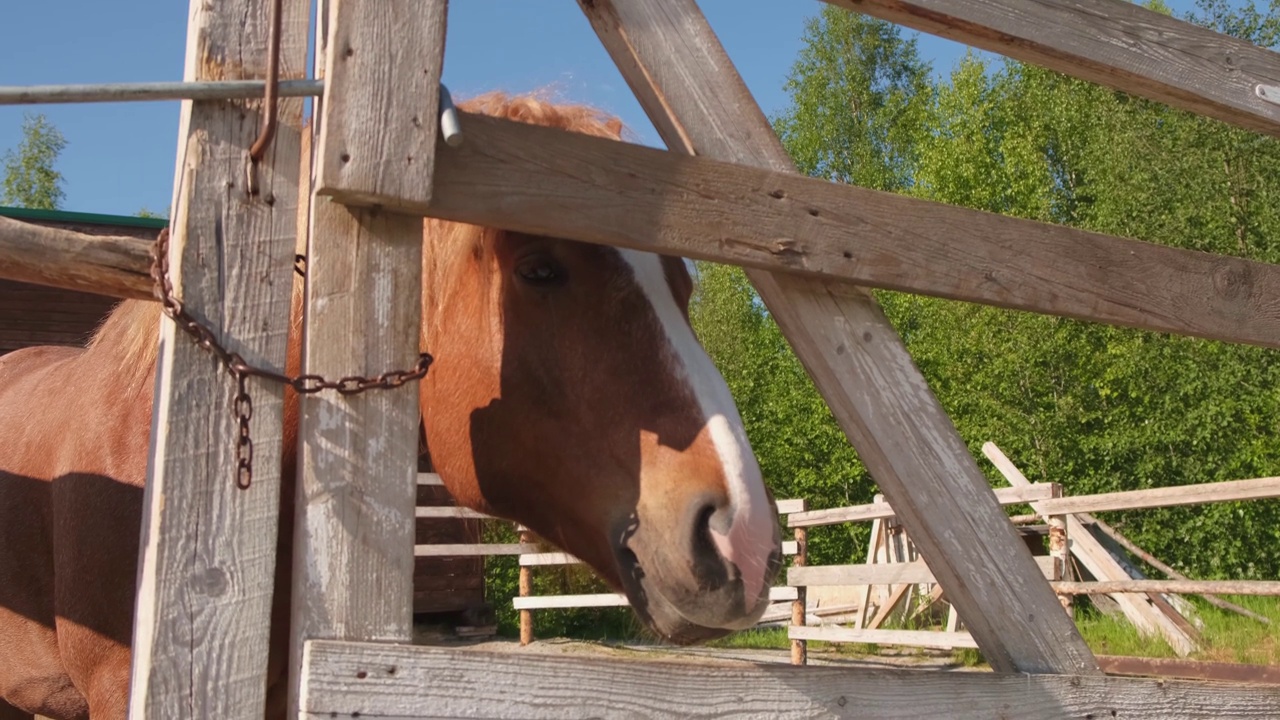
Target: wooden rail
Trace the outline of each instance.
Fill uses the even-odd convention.
[[[335,717],[507,717],[536,718],[648,716],[693,718],[766,717],[782,720],[818,717],[943,717],[959,720],[1032,717],[1042,720],[1195,718],[1272,719],[1280,716],[1280,687],[1094,675],[1036,674],[885,669],[878,670],[737,663],[700,658],[695,662],[629,661],[555,655],[542,656],[535,664],[518,654],[366,643],[313,641],[307,644],[303,669],[308,680],[301,708],[305,717],[320,719]]]
[[[838,508],[814,510],[790,515],[787,520],[788,527],[797,528],[821,526],[895,517],[891,504],[881,502]],[[1047,500],[1053,496],[1053,483],[1037,483],[1024,487],[998,488],[994,490],[997,501],[1002,505],[1020,504],[1036,500]]]
[[[1280,497],[1280,477],[1261,478],[1187,485],[1066,497],[1042,501],[1036,509],[1043,515],[1056,515],[1106,511],[1142,509]]]
[[[1280,85],[1280,55],[1247,42],[1200,27],[1122,0],[826,0],[835,5],[1051,69],[1263,133],[1280,137],[1280,106],[1263,101],[1256,92],[1257,84]]]
[[[92,235],[0,217],[0,278],[116,297],[153,300],[153,282],[150,276],[153,244],[133,237]]]
[[[841,565],[794,567],[787,571],[787,584],[793,586],[896,585],[910,584],[937,583],[936,579],[926,563],[922,561],[891,563],[872,563]],[[1033,559],[1045,578],[1050,577],[1053,569],[1053,559],[1049,556],[1037,556]]]

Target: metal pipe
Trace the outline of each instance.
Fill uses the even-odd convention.
[[[0,105],[187,100],[221,100],[252,99],[264,96],[267,84],[264,80],[239,80],[241,81],[161,82],[31,86],[0,86]],[[321,79],[282,80],[278,84],[278,97],[313,97],[323,95],[324,83]]]

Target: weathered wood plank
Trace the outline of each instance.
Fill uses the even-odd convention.
[[[1100,665],[1107,674],[1146,677],[1167,677],[1228,682],[1266,683],[1280,686],[1280,667],[1273,666],[1161,658],[1151,658],[1124,656],[1097,656]]]
[[[777,511],[779,515],[787,515],[804,511],[806,507],[806,500],[802,498],[797,499],[782,499],[776,501]]]
[[[510,555],[519,555],[538,552],[539,546],[533,544],[515,543],[492,543],[488,544],[419,544],[414,546],[414,557],[466,557]]]
[[[0,278],[42,285],[124,298],[154,300],[150,275],[152,244],[132,237],[92,235],[0,217]]]
[[[826,0],[832,4],[1061,72],[1260,132],[1280,136],[1280,107],[1261,100],[1255,93],[1256,84],[1280,85],[1280,55],[1238,39],[1223,35],[1122,0]]]
[[[805,627],[795,626],[788,628],[788,638],[800,640],[816,640],[837,643],[870,643],[946,649],[959,648],[976,648],[977,644],[968,632],[919,631],[909,630],[859,629],[830,626]]]
[[[922,561],[793,567],[787,570],[787,584],[792,586],[892,585],[932,583],[937,581],[929,566]],[[1034,561],[1042,576],[1048,579],[1052,571],[1053,559],[1049,556],[1035,556]]]
[[[868,292],[829,282],[750,270],[749,277],[879,485],[889,499],[995,669],[1037,672],[1098,672],[1092,654],[1036,568],[1030,554],[999,507],[986,480],[889,322]],[[674,151],[792,173],[795,168],[693,0],[579,0],[579,4],[668,146]],[[627,224],[654,220],[631,214]],[[926,264],[945,264],[933,256]]]
[[[426,213],[446,219],[741,265],[774,272],[842,280],[865,285],[1126,326],[1274,347],[1280,346],[1280,266],[1232,257],[1171,247],[780,172],[679,154],[495,118],[465,115],[470,141],[438,157],[439,186]]]
[[[419,518],[438,519],[495,519],[491,516],[468,508],[452,506],[421,506],[415,508],[415,517]]]
[[[1194,641],[1166,615],[1153,606],[1149,599],[1125,594],[1111,595],[1140,634],[1160,634],[1176,652],[1184,656],[1195,649]],[[1066,524],[1070,551],[1096,579],[1108,581],[1130,580],[1128,574],[1074,515],[1066,515]],[[994,443],[986,442],[981,450],[1012,486],[1024,486],[1031,483],[1003,452]],[[1032,509],[1047,519],[1049,515],[1041,511],[1040,504],[1047,501],[1031,502]]]
[[[418,473],[417,478],[417,484],[420,486],[443,486],[443,483],[438,474],[434,473]]]
[[[810,527],[895,517],[891,504],[881,503],[869,503],[862,505],[816,510],[793,514],[787,518],[787,526],[795,528]],[[1025,487],[998,488],[994,490],[995,497],[1001,505],[1021,504],[1033,500],[1044,500],[1050,498],[1052,493],[1052,483],[1036,483]]]
[[[1073,595],[1090,594],[1137,593],[1222,594],[1280,596],[1280,581],[1222,580],[1218,581],[1186,580],[1133,579],[1116,581],[1072,582],[1064,581],[1052,583],[1056,593]]]
[[[517,610],[530,610],[560,608],[608,607],[622,607],[629,606],[629,601],[624,595],[615,593],[599,593],[597,594],[584,594],[549,596],[525,596],[513,598],[513,608]],[[797,597],[796,587],[778,586],[770,588],[769,598],[773,602],[789,602]]]
[[[1262,720],[1280,715],[1280,688],[1253,685],[1052,674],[1036,675],[896,669],[877,670],[738,663],[700,657],[692,661],[651,662],[548,655],[533,663],[519,654],[336,642],[312,642],[306,650],[306,715],[314,718],[345,717],[417,718],[422,717],[519,718],[670,717],[697,718],[749,717],[790,718],[899,718],[945,717],[960,720],[1033,717],[1044,720],[1077,720],[1081,718]]]
[[[446,13],[436,11],[446,5],[444,0],[368,4],[354,0],[331,0],[333,49],[325,72],[327,109],[317,158],[316,193],[349,204],[393,208],[421,206],[430,200],[434,181],[434,160],[439,124],[439,80],[441,73],[440,49],[445,35]],[[402,198],[402,203],[387,202],[388,197]]]
[[[237,388],[222,368],[170,321],[162,321],[149,473],[146,489],[130,697],[131,718],[206,717],[260,719],[264,711],[269,614],[273,586],[279,511],[283,393],[281,386],[251,379],[247,388],[253,402],[251,433],[255,448],[252,483],[248,490],[237,489],[236,421],[228,411]],[[252,198],[245,187],[247,153],[261,126],[261,101],[183,102],[180,120],[170,258],[175,291],[191,314],[201,320],[227,347],[255,365],[283,371],[289,330],[302,101],[280,100],[278,132],[257,172],[260,195]],[[214,4],[191,0],[185,80],[254,78],[265,75],[270,20],[268,3],[232,0]],[[304,76],[307,33],[307,2],[290,0],[283,4],[280,69],[282,79]]]
[[[1280,477],[1261,478],[1229,481],[1085,495],[1046,500],[1037,508],[1044,513],[1051,515],[1133,509],[1140,509],[1280,497]]]
[[[409,641],[412,624],[414,518],[419,419],[417,381],[393,390],[379,389],[356,395],[322,393],[302,398],[299,435],[301,464],[296,515],[292,669],[297,672],[305,639],[326,638]],[[371,209],[351,209],[326,196],[312,196],[306,303],[307,322],[303,372],[339,377],[413,369],[418,361],[421,321],[422,219]],[[394,167],[409,149],[386,145],[391,136],[372,127],[345,129],[340,150],[328,136],[331,117],[350,123],[360,112],[343,106],[364,104],[391,112],[406,107],[419,107],[421,128],[433,142],[439,123],[434,111],[444,48],[445,0],[413,0],[389,5],[378,0],[332,0],[321,4],[318,38],[317,60],[326,59],[326,93],[317,110],[320,152],[349,152],[377,166],[376,153],[385,153],[384,167]],[[395,43],[416,42],[420,53],[383,55],[372,47],[385,40],[387,17],[397,18]],[[291,681],[290,708],[297,708],[300,677]],[[398,114],[374,123],[399,126],[408,119]],[[429,175],[431,154],[415,156]],[[382,104],[386,92],[398,97],[394,107]],[[433,58],[424,74],[420,58]]]

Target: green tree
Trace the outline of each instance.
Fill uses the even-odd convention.
[[[23,138],[16,153],[12,150],[6,151],[4,158],[3,194],[0,199],[5,204],[36,209],[54,210],[59,208],[64,198],[62,187],[63,175],[55,169],[57,158],[67,143],[60,131],[41,114],[37,115],[25,114],[22,126]]]

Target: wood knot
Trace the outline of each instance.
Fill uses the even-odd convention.
[[[798,241],[790,238],[775,240],[769,249],[770,253],[776,257],[789,258],[799,258],[805,256],[806,252]]]
[[[1212,271],[1211,276],[1213,288],[1216,295],[1225,299],[1234,300],[1247,295],[1251,289],[1253,281],[1248,263],[1233,259],[1224,259],[1221,263],[1217,264]]]

